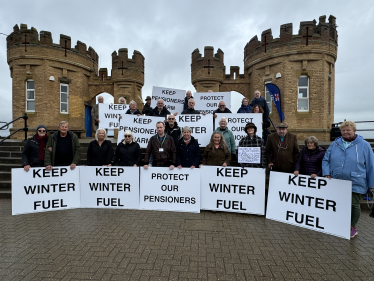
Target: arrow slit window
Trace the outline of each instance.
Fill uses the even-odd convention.
[[[309,112],[309,77],[307,76],[300,76],[298,79],[298,91],[297,110],[299,112]]]
[[[26,81],[26,111],[29,112],[35,112],[35,85],[34,80],[29,79],[29,80]]]
[[[60,113],[64,114],[68,114],[69,112],[69,85],[67,84],[62,84],[61,82],[60,87]]]

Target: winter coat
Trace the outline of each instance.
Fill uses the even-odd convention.
[[[261,149],[261,153],[260,162],[259,164],[251,163],[241,163],[239,164],[243,167],[265,168],[266,168],[266,160],[265,147],[263,139],[255,135],[251,138],[247,133],[247,136],[242,138],[239,143],[239,147],[260,147]]]
[[[318,176],[322,176],[322,161],[324,157],[326,150],[325,148],[318,146],[317,147],[317,148],[311,151],[306,147],[303,147],[303,148],[295,166],[295,171],[299,171],[300,174],[306,175],[310,175],[315,174]]]
[[[133,115],[137,115],[137,114],[141,115],[142,114],[137,108],[134,113],[133,114]],[[125,114],[132,114],[130,110],[131,109],[128,109]]]
[[[240,108],[238,109],[237,113],[250,113],[252,109],[252,106],[248,104],[249,105],[245,106],[242,104]]]
[[[220,166],[222,166],[224,162],[225,163],[229,166],[231,159],[231,155],[229,152],[225,153],[223,147],[217,148],[219,149],[206,147],[204,151],[203,158],[203,165]]]
[[[323,176],[330,175],[332,178],[352,181],[352,192],[361,194],[365,194],[367,191],[367,187],[374,188],[374,158],[372,149],[369,143],[364,140],[362,136],[357,135],[356,139],[350,143],[346,150],[342,142],[342,137],[337,138],[329,147],[325,154],[322,164],[322,172]]]
[[[145,116],[149,116],[152,110],[151,106],[149,105],[151,104],[146,103],[145,104],[142,110],[142,114],[147,115]]]
[[[285,143],[284,147],[280,147],[281,143],[281,140],[277,133],[273,133],[270,135],[268,137],[265,149],[266,156],[268,164],[273,163],[274,165],[273,170],[277,171],[289,173],[293,173],[295,169],[295,164],[300,154],[299,148],[296,135],[292,134],[288,132],[285,137],[284,141]]]
[[[158,139],[158,135],[157,134],[151,137],[148,143],[146,150],[144,162],[145,165],[148,165],[150,156],[152,153],[153,157],[153,161],[152,166],[167,167],[171,165],[176,165],[176,149],[173,138],[165,133],[165,138],[161,146],[161,144]],[[158,151],[162,147],[163,148],[163,152]]]
[[[219,108],[214,111],[213,114],[220,113],[233,113],[229,110],[231,109],[228,109],[226,106],[225,109],[223,111],[219,110]]]
[[[181,114],[200,114],[200,112],[194,109],[190,109],[186,108],[188,109],[183,110]]]
[[[265,116],[264,118],[266,121],[269,115],[269,109],[266,101],[261,95],[259,99],[254,98],[251,103],[250,106],[252,106],[252,107],[257,104],[261,106],[264,111],[264,116]]]
[[[119,161],[118,166],[133,166],[135,163],[138,167],[139,166],[141,159],[142,156],[139,144],[136,142],[132,142],[128,144],[123,144],[124,140],[122,140],[118,145],[117,147],[112,161],[111,164],[114,165]]]
[[[99,119],[99,104],[95,104],[95,106],[94,104],[91,110],[91,114],[92,118],[93,119],[95,123],[97,123],[97,119]]]
[[[169,116],[170,114],[170,113],[165,106],[163,108],[161,112],[160,113],[158,109],[157,106],[151,111],[149,116],[153,116],[164,117],[166,119],[168,114]]]
[[[188,97],[185,97],[184,102],[184,106],[183,110],[187,110],[188,108],[188,100],[190,100],[186,98]],[[194,99],[192,95],[190,98],[190,99]]]
[[[57,131],[50,138],[49,136],[48,142],[45,149],[45,154],[44,165],[46,166],[50,165],[54,166],[55,162],[55,156],[57,141],[58,134],[61,132]],[[73,157],[72,164],[74,164],[78,165],[81,158],[81,148],[78,137],[73,133],[70,131],[66,132],[70,135],[72,142]],[[49,150],[50,147],[52,147],[52,151]]]
[[[236,148],[235,139],[233,133],[226,127],[225,131],[221,131],[220,127],[217,127],[215,131],[221,132],[225,138],[226,143],[228,147],[229,151],[231,154],[235,154],[236,152]]]
[[[22,167],[29,165],[32,167],[44,167],[44,160],[38,160],[39,156],[39,143],[37,139],[35,134],[32,138],[28,139],[24,147],[22,154]],[[46,139],[45,141],[46,145],[48,143],[47,140],[49,139]]]
[[[198,142],[195,138],[191,136],[191,138],[190,142],[186,145],[183,138],[180,139],[178,143],[177,152],[177,166],[181,165],[183,167],[189,168],[192,166],[199,167],[200,162],[201,154]]]
[[[170,128],[170,126],[168,122],[166,122],[165,125],[165,133],[172,137],[174,141],[175,147],[177,147],[180,139],[182,137],[182,133],[180,128],[177,123],[177,122],[174,123],[174,127],[172,128]]]
[[[90,166],[98,166],[107,165],[111,164],[112,159],[114,154],[114,152],[111,141],[107,140],[104,140],[101,146],[99,144],[97,140],[92,140],[94,141],[91,141],[88,147],[87,154],[87,165]]]

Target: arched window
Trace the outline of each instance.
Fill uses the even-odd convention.
[[[35,85],[34,80],[30,79],[26,81],[26,112],[35,112]]]
[[[266,84],[271,83],[271,81],[267,81],[269,82],[265,82],[265,99],[267,103],[269,110],[269,114],[273,113],[272,112],[272,98],[266,86]]]
[[[297,111],[302,112],[308,112],[309,110],[309,77],[304,75],[303,75],[298,78],[298,94],[297,107]]]
[[[67,114],[69,113],[69,86],[70,85],[61,83],[60,86],[60,113]]]

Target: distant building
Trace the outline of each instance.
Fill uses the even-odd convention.
[[[121,95],[128,101],[135,100],[139,105],[143,103],[141,93],[144,83],[144,57],[139,51],[134,51],[132,58],[128,58],[128,49],[121,49],[112,53],[112,69],[109,77],[107,68],[98,69],[99,57],[92,47],[87,48],[86,44],[79,41],[73,48],[70,36],[60,35],[59,44],[53,44],[52,35],[49,31],[37,32],[36,28],[27,29],[27,25],[21,23],[20,28],[16,24],[13,31],[7,38],[7,59],[12,80],[12,96],[13,120],[26,112],[29,117],[28,121],[29,129],[32,133],[39,124],[44,124],[51,129],[56,129],[59,122],[63,120],[68,121],[71,129],[81,132],[83,137],[87,134],[91,135],[93,129],[90,112],[91,108],[96,102],[96,96],[103,92],[107,92],[113,96],[116,102]],[[11,132],[23,126],[23,119],[14,123]]]
[[[271,110],[270,117],[275,124],[279,122],[278,112],[265,88],[265,83],[273,83],[280,89],[282,102],[282,110],[285,116],[285,121],[289,124],[291,132],[297,133],[300,141],[310,134],[321,140],[329,140],[331,125],[334,121],[335,64],[337,57],[337,41],[336,18],[331,15],[326,23],[326,16],[320,16],[318,25],[316,21],[301,22],[298,34],[293,36],[292,23],[280,25],[280,38],[273,38],[271,29],[266,30],[262,33],[260,42],[256,35],[244,46],[244,74],[239,73],[239,66],[230,66],[230,74],[225,75],[224,54],[220,48],[214,55],[214,47],[205,47],[203,58],[198,49],[192,52],[191,77],[192,83],[197,92],[205,92],[210,89],[221,92],[230,91],[237,91],[252,101],[254,91],[259,90],[266,99]],[[232,106],[233,111],[241,106],[237,104]]]

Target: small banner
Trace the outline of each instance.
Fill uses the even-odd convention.
[[[195,106],[195,110],[209,114],[213,114],[214,111],[219,108],[219,103],[220,101],[224,101],[226,105],[226,109],[227,108],[231,110],[231,92],[204,92],[202,93],[196,93],[194,94]]]
[[[99,103],[99,128],[112,129],[118,129],[120,125],[121,121],[120,116],[124,116],[126,112],[129,108],[129,106],[125,104],[109,104]]]
[[[214,166],[201,166],[201,173],[203,175],[200,180],[201,182],[201,210],[207,210],[220,211],[242,213],[264,215],[265,205],[265,169],[259,168],[241,168]]]
[[[98,167],[90,166],[80,167],[81,204],[81,207],[86,208],[109,208],[132,209],[139,209],[139,167],[106,167],[102,166]]]
[[[176,112],[180,114],[183,110],[184,101],[186,92],[185,90],[173,89],[153,86],[152,95],[151,107],[154,108],[156,107],[158,98],[163,100],[166,107],[172,114]]]
[[[309,176],[302,175],[296,176],[292,174],[271,171],[268,195],[266,218],[321,232],[348,239],[350,239],[351,203],[352,186],[351,181],[333,179],[329,179],[322,177],[317,177],[313,179]]]
[[[140,177],[140,208],[147,210],[174,211],[200,213],[200,169],[196,168],[195,169],[185,168],[179,169],[175,167],[172,171],[167,167],[151,167],[148,169],[141,168]]]
[[[80,194],[79,171],[80,167],[76,167],[73,171],[68,167],[56,167],[51,170],[47,170],[44,168],[32,168],[27,172],[22,168],[12,169],[12,215],[50,211],[76,208],[80,208]]]

